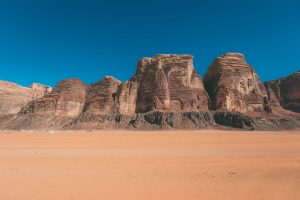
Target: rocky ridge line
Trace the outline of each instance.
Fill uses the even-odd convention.
[[[33,84],[32,88],[38,95],[22,104],[19,112],[9,116],[0,112],[0,129],[150,129],[188,129],[211,128],[224,128],[229,127],[252,130],[271,130],[300,128],[300,114],[297,114],[299,106],[299,72],[284,79],[262,83],[261,82],[253,67],[246,62],[244,55],[237,53],[227,53],[217,58],[210,66],[203,80],[194,68],[192,55],[159,54],[152,58],[144,58],[139,61],[136,73],[130,80],[123,83],[111,76],[105,76],[102,80],[86,86],[80,79],[68,79],[60,81],[52,91],[41,93],[43,86]]]

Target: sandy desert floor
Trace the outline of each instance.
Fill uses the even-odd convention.
[[[8,132],[0,133],[0,200],[51,200],[56,199],[62,200],[137,199],[141,200],[154,199],[181,199],[188,200],[195,199],[199,200],[221,199],[264,200],[271,199],[296,200],[300,199],[300,131],[286,132],[238,132],[207,130],[203,131],[132,132],[124,131],[72,132],[40,133],[20,132],[16,133]]]

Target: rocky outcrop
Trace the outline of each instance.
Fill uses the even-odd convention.
[[[266,88],[267,88],[268,92],[273,100],[273,101],[280,102],[276,104],[277,108],[280,104],[283,108],[290,110],[294,112],[300,112],[300,71],[299,71],[295,73],[294,73],[287,77],[272,81],[269,81],[264,83]]]
[[[38,83],[32,83],[30,87],[33,92],[34,98],[35,99],[43,97],[44,95],[52,91],[52,88],[48,86],[43,85]]]
[[[139,129],[175,129],[194,129],[207,128],[211,128],[215,126],[215,123],[211,114],[206,112],[183,112],[179,113],[169,112],[162,112],[154,111],[156,112],[151,112],[143,114],[139,114],[136,118],[130,121],[130,124],[132,128]]]
[[[190,55],[158,55],[153,58],[144,58],[139,61],[138,68],[136,74],[138,85],[136,111],[138,113],[144,113],[152,111],[170,111],[174,112],[195,111],[208,111],[208,96],[204,88],[202,80],[199,74],[195,70],[193,64],[193,57]]]
[[[77,117],[81,113],[85,99],[85,86],[83,82],[78,79],[67,79],[59,82],[51,92],[42,97],[30,102],[28,105],[21,110],[20,114],[29,114],[48,115],[52,115],[64,117]]]
[[[18,113],[21,109],[23,107],[29,102],[37,98],[41,97],[50,91],[52,91],[50,87],[35,83],[30,86],[32,87],[23,87],[17,84],[5,81],[0,81],[0,115],[9,115]]]
[[[242,129],[247,130],[282,130],[299,129],[300,127],[300,120],[291,115],[282,116],[272,115],[257,116],[257,115],[250,116],[245,114],[243,114],[236,112],[215,112],[213,116],[214,119],[217,125],[218,124],[227,127]]]
[[[136,81],[135,77],[128,81],[124,82],[120,84],[117,91],[115,100],[115,104],[119,114],[131,116],[135,116],[136,112],[137,93],[138,85],[137,81]]]
[[[214,110],[222,110],[232,112],[239,112],[243,113],[250,112],[260,112],[269,111],[271,109],[266,90],[265,90],[264,86],[260,81],[258,76],[252,67],[245,60],[244,55],[237,53],[227,53],[217,58],[212,64],[209,68],[204,78],[205,87],[210,97],[211,103],[211,108]]]
[[[282,110],[283,109],[280,103],[279,98],[280,94],[278,93],[280,92],[279,85],[278,83],[274,81],[271,81],[267,83],[264,83],[264,85],[266,89],[268,97],[269,103],[270,101],[271,109],[274,111]]]
[[[158,55],[152,58],[144,58],[139,61],[136,73],[130,80],[122,83],[118,80],[110,76],[105,76],[102,80],[86,86],[80,79],[67,79],[59,82],[52,91],[50,87],[34,84],[29,88],[6,82],[0,82],[0,129],[65,129],[70,130],[85,129],[138,129],[142,130],[165,129],[234,128],[250,130],[275,130],[300,128],[300,114],[296,113],[300,111],[300,72],[295,73],[288,77],[274,81],[270,81],[262,84],[253,68],[246,62],[243,54],[233,53],[227,53],[217,58],[210,67],[204,78],[204,85],[200,76],[195,70],[193,64],[193,57],[189,55]]]
[[[186,112],[182,113],[164,112],[160,112],[156,111],[142,114],[137,114],[136,116],[118,115],[82,115],[69,123],[64,125],[65,130],[66,129],[129,129],[150,130],[157,129],[189,129],[210,128],[214,127],[215,123],[211,114],[206,112]]]
[[[116,105],[116,96],[118,88],[118,87],[121,83],[120,81],[110,76],[105,76],[102,80],[96,83],[87,86],[86,93],[86,99],[83,112],[86,114],[99,115],[113,115],[118,113],[118,111]]]

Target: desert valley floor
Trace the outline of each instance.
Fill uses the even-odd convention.
[[[248,200],[257,199],[261,200],[274,199],[300,199],[300,131],[280,132],[250,132],[204,130],[200,131],[170,131],[154,132],[122,131],[64,132],[0,132],[0,199],[7,200],[25,200],[30,199],[41,200],[60,199],[64,200],[105,199],[198,199],[239,199]]]

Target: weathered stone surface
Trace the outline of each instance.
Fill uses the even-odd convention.
[[[84,113],[88,114],[99,115],[113,115],[118,113],[118,112],[116,104],[116,96],[118,88],[118,87],[121,83],[120,81],[110,76],[105,76],[102,80],[96,83],[89,85],[86,90],[86,101],[84,107]]]
[[[32,84],[32,86],[28,88],[27,87],[23,87],[17,84],[5,81],[0,81],[0,115],[16,114],[17,113],[29,102],[44,95],[49,91],[51,91],[51,88],[47,86],[44,86],[40,84]]]
[[[268,98],[267,93],[263,85],[260,81],[258,76],[254,70],[250,65],[246,63],[244,55],[237,53],[227,53],[217,58],[212,64],[209,68],[204,78],[205,87],[210,97],[211,101],[211,108],[214,110],[220,110],[245,113],[248,112],[257,112],[270,111],[270,107]]]
[[[62,116],[50,115],[45,115],[33,114],[30,113],[25,115],[20,115],[0,116],[0,119],[0,130],[62,130],[70,123],[74,120],[74,118]],[[4,120],[1,119],[2,118],[4,118]]]
[[[52,88],[48,86],[43,85],[38,83],[32,83],[30,87],[33,92],[34,96],[34,99],[40,98],[44,96],[46,94],[52,91]]]
[[[213,118],[210,113],[206,112],[184,112],[180,113],[176,112],[162,112],[156,111],[154,112],[150,112],[143,114],[139,114],[135,119],[130,122],[132,128],[139,129],[151,130],[152,129],[190,129],[211,128],[215,126],[215,124]]]
[[[239,113],[231,112],[216,112],[213,117],[216,123],[225,126],[230,127],[243,129],[254,130],[254,120],[250,117]]]
[[[269,81],[265,83],[266,89],[267,87],[268,92],[272,97],[273,101],[276,102],[275,107],[279,105],[278,101],[282,107],[289,110],[296,112],[300,112],[300,71],[299,71],[295,73],[294,73],[288,77],[272,81]]]
[[[136,113],[136,109],[137,93],[138,85],[136,80],[134,79],[129,80],[131,81],[127,81],[120,84],[117,91],[116,96],[115,102],[118,113],[123,115],[134,116]]]
[[[64,129],[81,129],[85,130],[102,129],[110,129],[108,130],[117,129],[130,129],[130,122],[133,118],[132,116],[120,115],[119,114],[113,115],[111,114],[107,115],[99,114],[97,115],[95,114],[84,113],[72,121],[68,124],[64,126]]]
[[[166,129],[191,129],[208,128],[212,128],[215,124],[213,118],[210,113],[204,112],[186,112],[182,113],[164,112],[155,111],[142,114],[138,114],[137,116],[119,115],[97,115],[85,114],[81,115],[70,123],[64,126],[65,129],[136,129],[143,130]]]
[[[282,107],[299,113],[299,99],[300,71],[288,77],[262,84],[252,67],[247,64],[243,55],[235,53],[229,53],[218,57],[210,67],[204,79],[205,86],[211,98],[210,106],[214,111],[208,110],[208,97],[200,76],[194,69],[191,55],[158,55],[153,58],[144,58],[139,61],[138,68],[135,75],[128,81],[122,83],[113,77],[107,76],[97,83],[86,86],[78,79],[69,79],[60,81],[54,89],[38,84],[34,84],[28,89],[12,83],[0,82],[0,129],[37,129],[50,130],[65,129],[69,130],[80,129],[138,129],[142,130],[163,129],[237,128],[251,130],[274,130],[300,128],[300,114],[283,109]]]
[[[67,79],[59,82],[52,91],[41,98],[39,98],[31,102],[25,107],[22,109],[21,114],[30,114],[30,113],[42,115],[51,115],[67,117],[76,117],[81,113],[85,99],[85,86],[83,82],[78,79]]]
[[[264,85],[266,89],[268,97],[272,110],[275,111],[282,110],[283,108],[280,103],[280,99],[279,101],[281,95],[280,94],[280,81],[268,81],[270,82],[265,82]]]
[[[136,113],[145,113],[151,111],[171,111],[175,112],[192,111],[208,111],[208,97],[203,85],[201,77],[195,70],[193,64],[193,57],[190,55],[158,55],[153,58],[144,58],[139,61],[138,68],[136,74],[138,84]]]
[[[215,112],[213,117],[216,123],[223,126],[228,127],[243,129],[250,130],[280,130],[299,129],[300,127],[300,120],[296,118],[292,115],[287,115],[283,116],[277,115],[261,115],[263,116],[249,115],[243,114],[236,112]]]

